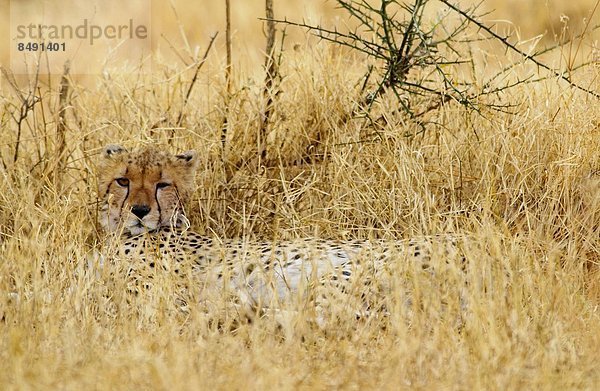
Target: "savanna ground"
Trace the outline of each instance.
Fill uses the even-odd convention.
[[[597,305],[600,291],[595,271],[600,249],[600,112],[598,99],[552,78],[507,89],[500,98],[516,105],[510,114],[484,110],[480,115],[452,102],[430,113],[427,131],[398,115],[376,128],[367,120],[354,115],[366,59],[295,31],[281,57],[279,93],[274,100],[265,158],[257,158],[257,135],[264,104],[260,63],[235,59],[238,48],[259,53],[264,46],[259,20],[251,19],[260,32],[234,35],[234,66],[230,97],[224,77],[224,42],[219,38],[185,106],[183,102],[194,72],[175,62],[163,63],[149,78],[118,74],[80,83],[72,78],[64,118],[65,145],[58,135],[59,80],[45,81],[37,92],[42,99],[23,121],[17,157],[17,125],[13,115],[22,102],[4,77],[1,86],[0,196],[0,388],[64,389],[311,388],[532,389],[597,388],[600,384],[600,316]],[[168,296],[150,294],[132,299],[122,291],[108,291],[105,274],[85,272],[90,254],[102,239],[97,224],[95,162],[103,145],[118,142],[130,147],[159,142],[172,151],[196,148],[200,153],[198,188],[189,211],[193,230],[213,237],[288,238],[315,236],[327,238],[407,238],[417,235],[449,232],[464,235],[474,244],[464,249],[469,265],[465,276],[431,284],[431,276],[412,275],[407,281],[418,307],[409,312],[400,304],[386,317],[359,320],[342,310],[337,324],[318,328],[298,311],[283,328],[270,316],[249,323],[237,322],[234,314],[225,314],[219,323],[201,309],[178,310]],[[567,27],[580,32],[595,3],[555,2],[540,9],[537,18],[523,2],[498,2],[498,19],[515,19],[521,40],[546,31],[542,40],[551,43]],[[546,61],[559,68],[575,57],[597,60],[573,77],[592,91],[600,91],[598,53],[590,40],[555,51]],[[474,70],[483,75],[515,54],[500,52]],[[374,105],[374,113],[384,116],[394,110],[394,101],[383,98]],[[513,77],[538,71],[525,63],[512,71]],[[278,17],[297,8],[275,4]],[[180,12],[183,24],[191,35],[189,14]],[[221,144],[223,118],[227,118],[225,149]],[[560,22],[560,12],[571,13],[568,27]],[[442,312],[435,305],[442,294],[448,303]],[[262,2],[246,9],[262,14]],[[197,34],[199,44],[206,46],[209,36]],[[458,296],[469,298],[467,307],[459,303]]]

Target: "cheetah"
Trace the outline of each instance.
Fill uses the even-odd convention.
[[[391,241],[375,240],[329,240],[310,238],[282,241],[252,241],[244,239],[222,239],[204,236],[191,231],[185,212],[185,206],[194,190],[194,178],[198,163],[197,152],[189,151],[174,155],[154,147],[131,151],[117,145],[109,145],[104,148],[98,167],[98,177],[101,227],[112,237],[108,242],[114,250],[112,257],[126,263],[133,285],[138,286],[142,279],[147,286],[151,276],[159,272],[174,274],[187,281],[194,281],[206,291],[227,289],[250,312],[260,309],[275,307],[301,291],[301,298],[315,297],[322,302],[350,295],[361,301],[361,311],[370,311],[390,287],[389,276],[394,274],[398,263],[411,262],[416,272],[430,273],[440,268],[460,268],[463,260],[460,249],[460,238],[454,235]],[[184,278],[192,274],[194,279]]]

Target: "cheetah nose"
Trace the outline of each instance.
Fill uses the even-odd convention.
[[[145,216],[150,212],[150,207],[146,205],[135,205],[131,208],[131,212],[140,219],[141,219]]]

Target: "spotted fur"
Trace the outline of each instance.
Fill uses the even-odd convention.
[[[368,305],[368,291],[385,292],[396,264],[409,262],[419,271],[429,273],[442,267],[461,267],[460,239],[454,236],[423,237],[410,240],[388,241],[367,241],[361,240],[339,241],[310,238],[287,241],[249,241],[242,239],[220,239],[203,236],[185,229],[183,207],[192,192],[194,175],[197,164],[196,154],[192,151],[179,155],[173,155],[151,148],[130,152],[119,146],[107,146],[104,151],[99,174],[100,182],[99,193],[102,198],[102,226],[113,235],[117,243],[113,257],[125,263],[132,282],[132,289],[150,285],[157,272],[171,274],[188,284],[194,280],[204,291],[226,288],[248,307],[255,308],[270,307],[298,291],[309,292],[316,287],[321,289],[320,298],[327,297],[322,293],[341,295],[354,291]]]

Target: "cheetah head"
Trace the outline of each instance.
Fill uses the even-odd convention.
[[[100,221],[103,228],[108,232],[123,231],[136,235],[166,227],[180,226],[185,220],[183,206],[189,198],[193,190],[194,175],[197,167],[198,160],[194,150],[175,155],[151,147],[131,152],[118,145],[109,145],[104,148],[98,168],[99,197],[102,203]]]

